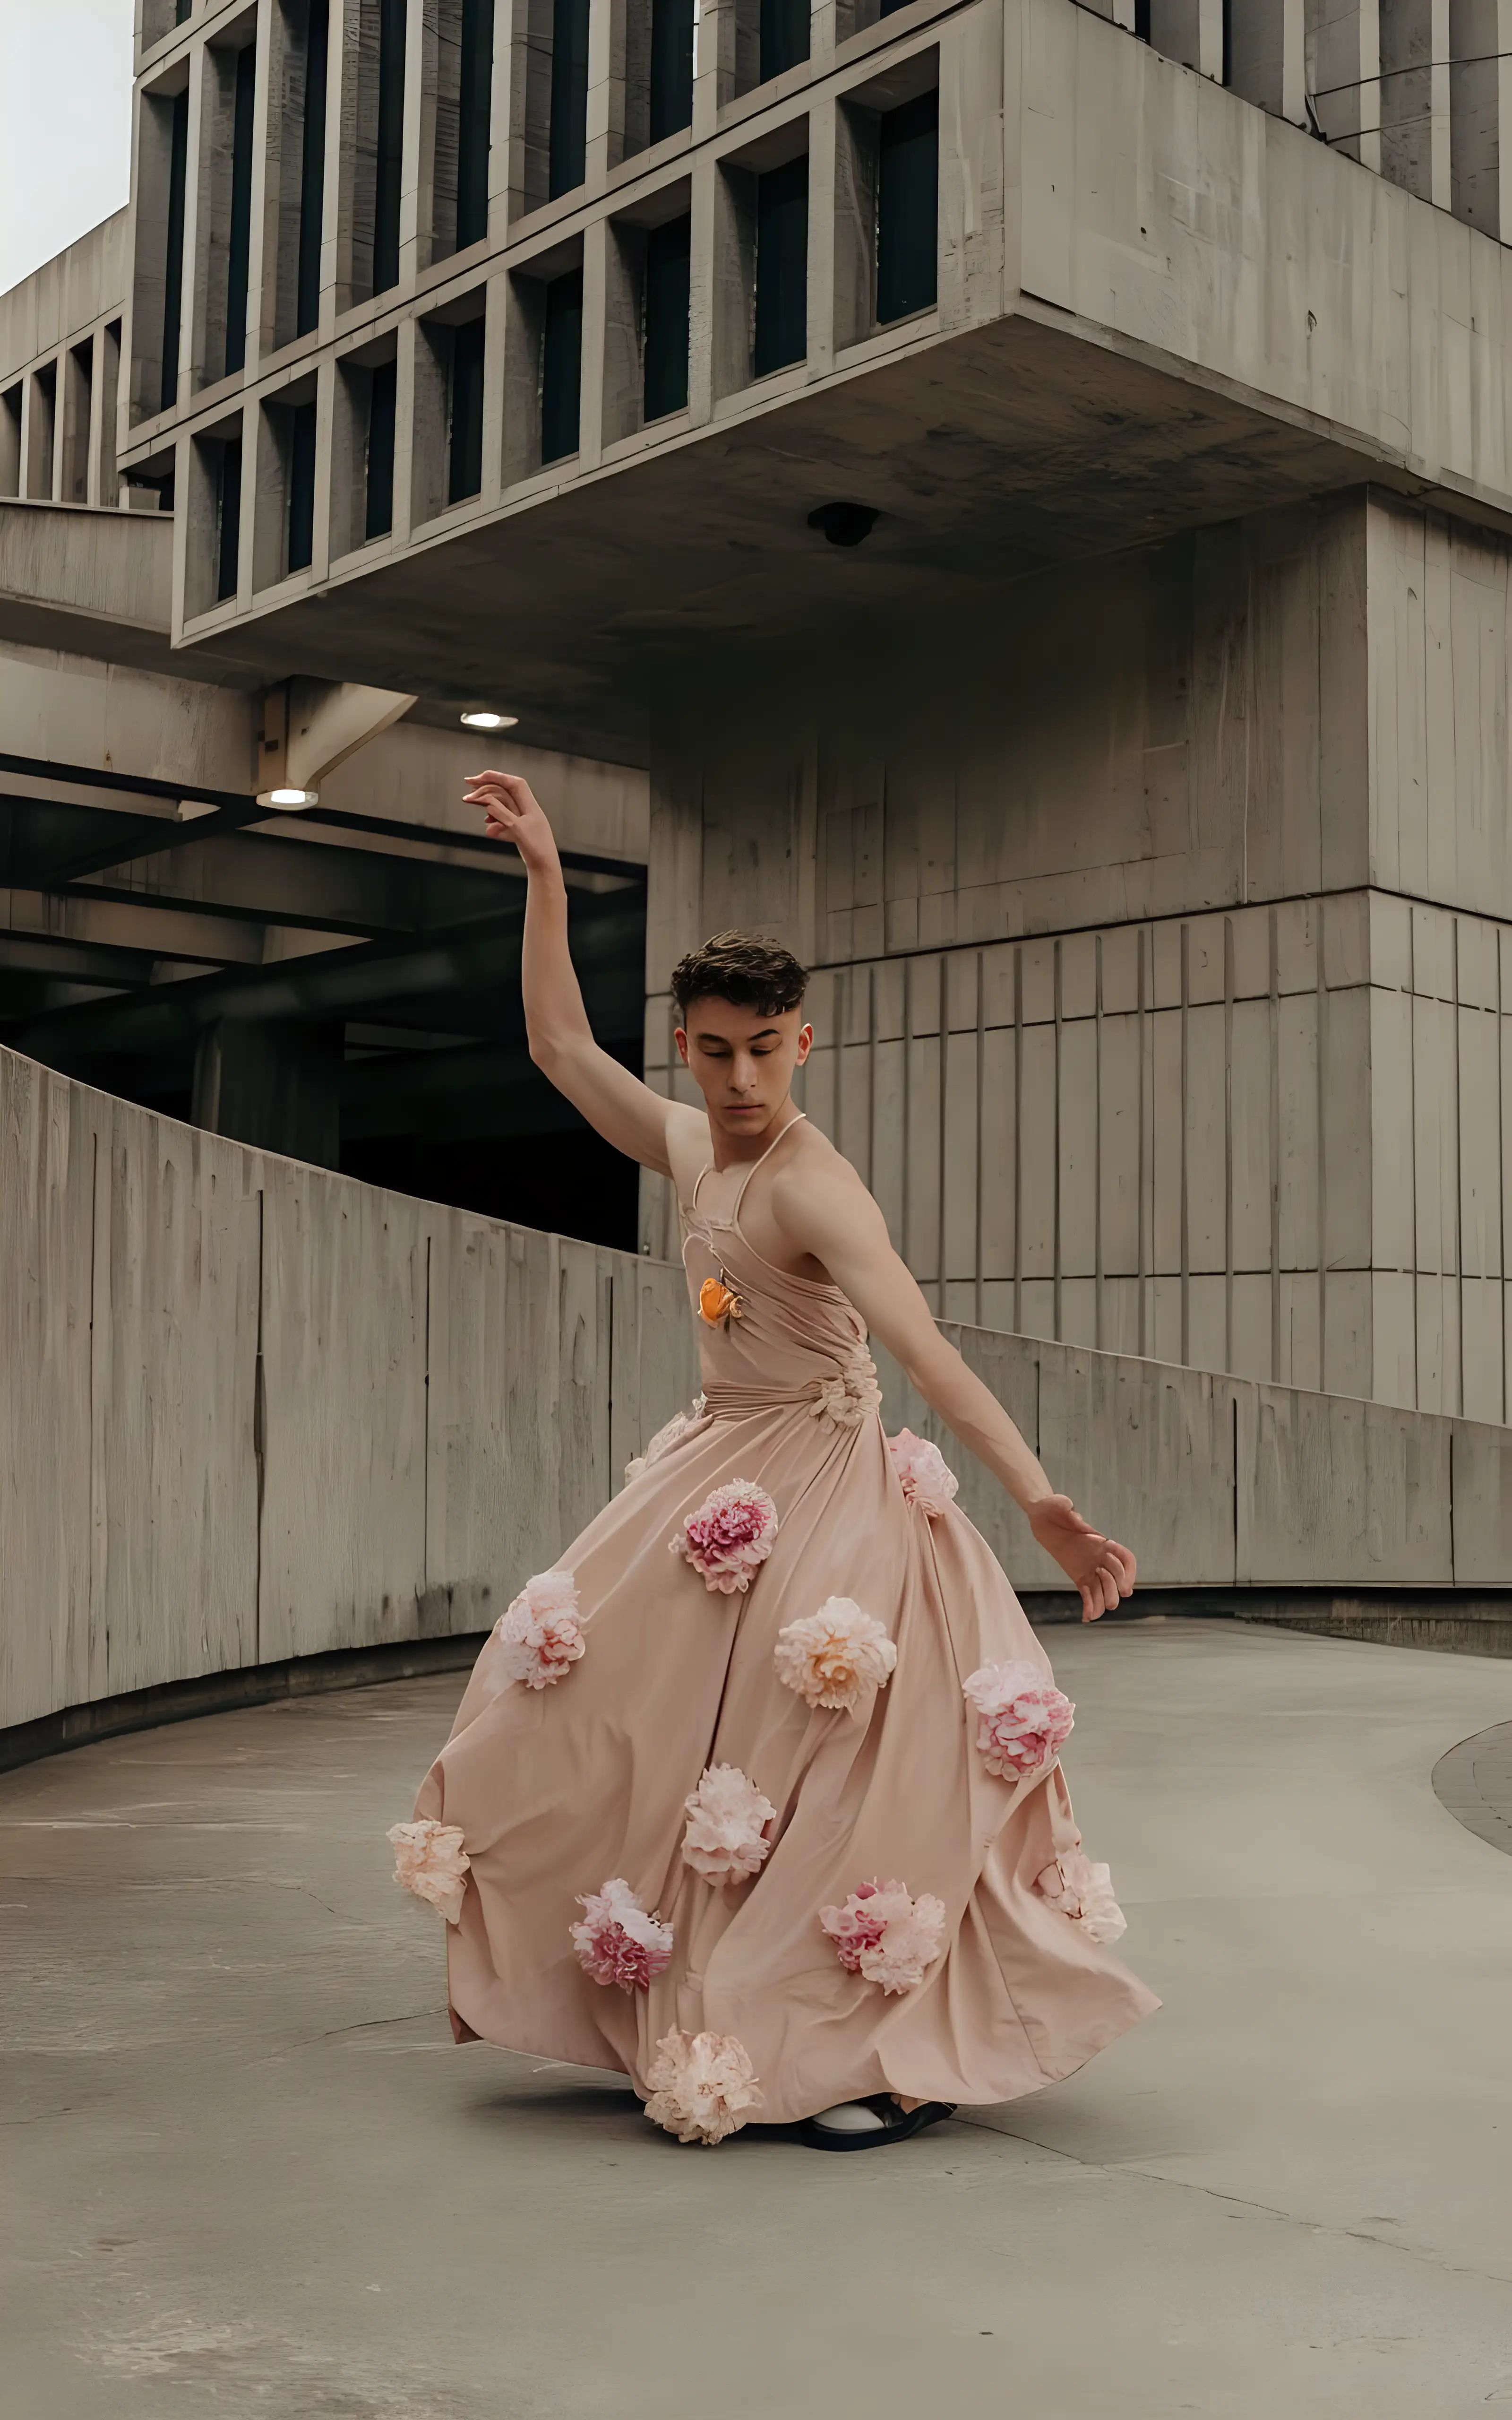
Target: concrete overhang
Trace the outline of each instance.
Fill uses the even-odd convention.
[[[458,698],[505,686],[538,744],[587,743],[635,757],[644,744],[645,696],[703,640],[744,640],[762,652],[862,643],[868,623],[971,612],[1004,584],[1052,565],[1152,542],[1178,532],[1381,478],[1417,490],[1426,483],[1306,414],[1268,410],[1026,302],[1012,316],[947,341],[929,341],[729,427],[714,427],[363,566],[338,567],[322,589],[217,632],[215,648],[263,678],[290,668]],[[874,506],[880,519],[863,545],[836,547],[807,523],[813,507],[841,497]]]

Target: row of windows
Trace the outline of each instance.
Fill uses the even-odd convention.
[[[0,391],[0,497],[78,504],[116,504],[119,496],[115,450],[121,324],[117,319],[69,346]]]
[[[607,444],[687,410],[689,389],[691,216],[685,208],[653,225],[609,222],[603,439]],[[734,386],[747,385],[805,360],[809,342],[810,155],[806,149],[761,173],[725,168],[723,202],[744,241],[745,276],[716,308],[737,326]],[[554,274],[516,273],[508,280],[502,485],[506,488],[579,454],[583,412],[584,283],[579,236],[577,260],[554,257]],[[871,190],[867,324],[880,328],[933,307],[937,283],[938,93],[933,86],[855,130],[865,153],[856,181]],[[485,483],[485,372],[489,321],[482,287],[415,327],[410,520],[418,524],[481,493]],[[339,557],[393,531],[401,394],[397,334],[389,334],[334,365],[332,553]],[[258,514],[263,551],[251,585],[259,589],[309,566],[314,558],[317,431],[316,372],[292,399],[270,400],[259,414]],[[236,597],[241,582],[243,441],[237,428],[198,448],[213,484],[213,583],[197,609]],[[615,360],[612,331],[633,331],[633,361]],[[282,526],[272,531],[269,498],[275,498]]]
[[[405,94],[418,64],[409,56],[407,0],[269,0],[267,172],[272,237],[265,297],[250,298],[259,59],[255,7],[215,34],[204,49],[198,161],[191,161],[191,101],[184,61],[164,73],[181,83],[144,92],[138,210],[137,417],[171,409],[177,403],[190,282],[199,277],[190,332],[195,384],[208,385],[245,367],[250,307],[266,313],[265,342],[275,348],[313,330],[334,252],[340,309],[391,290],[400,279]],[[496,0],[435,0],[434,39],[426,53],[428,262],[446,257],[488,234]],[[590,0],[528,0],[520,55],[524,137],[513,207],[525,210],[580,188],[587,177]],[[617,163],[691,125],[698,0],[630,0],[625,11],[621,125],[611,147]],[[810,0],[736,0],[734,89],[749,90],[809,57]],[[342,151],[337,228],[328,228],[328,154],[339,114]],[[333,17],[348,85],[337,113],[329,85]],[[198,261],[185,261],[190,193],[199,195]],[[903,0],[856,0],[857,23],[891,13]]]

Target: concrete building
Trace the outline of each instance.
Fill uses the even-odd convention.
[[[1067,0],[144,0],[131,208],[0,303],[0,701],[8,905],[0,944],[13,1247],[0,1345],[42,1375],[52,1429],[18,1428],[22,1473],[92,1454],[90,1487],[16,1565],[55,1619],[18,1650],[8,1720],[193,1675],[473,1628],[490,1588],[561,1537],[689,1380],[665,1192],[616,1171],[529,1069],[517,1014],[518,875],[461,813],[470,709],[519,718],[488,750],[536,777],[571,851],[579,948],[598,1030],[657,1084],[675,1084],[667,971],[687,944],[731,922],[775,928],[816,967],[807,1106],[867,1173],[930,1299],[1060,1474],[1171,1588],[1353,1594],[1355,1626],[1413,1623],[1364,1592],[1455,1590],[1451,1620],[1504,1650],[1512,1515],[1508,1383],[1512,889],[1507,826],[1512,444],[1499,19],[1403,0],[1118,0],[1112,16]],[[118,1380],[75,1337],[79,1302],[116,1304],[180,1450],[172,1519],[137,1537],[141,1478],[89,1429]],[[1028,1587],[1053,1578],[976,1481],[964,1497]],[[165,1342],[150,1288],[194,1307]],[[181,1260],[187,1197],[205,1257]]]
[[[624,1245],[635,1242],[635,1181],[529,1065],[517,980],[523,887],[514,854],[486,844],[461,801],[464,778],[494,736],[459,725],[464,698],[300,678],[297,657],[276,680],[172,644],[173,475],[119,469],[116,457],[131,218],[122,211],[0,301],[0,1038],[56,1067],[208,1130],[432,1198]],[[558,802],[591,994],[606,1040],[640,1063],[647,800],[643,769],[545,752],[525,724],[521,755]],[[299,813],[268,806],[272,789],[294,783]]]
[[[811,1102],[874,1180],[905,1251],[942,1313],[1068,1341],[1499,1421],[1507,1410],[1502,1017],[1508,923],[1506,598],[1512,479],[1498,39],[1398,0],[1304,10],[1267,0],[1098,11],[1058,0],[801,9],[710,0],[697,28],[679,0],[557,0],[554,8],[223,3],[144,18],[116,461],[175,491],[172,636],[179,663],[510,697],[553,742],[651,768],[647,1066],[667,1064],[666,968],[687,940],[729,921],[769,921],[825,970]],[[641,1242],[666,1250],[667,1207],[646,1189]],[[838,503],[866,509],[829,536],[811,516]]]

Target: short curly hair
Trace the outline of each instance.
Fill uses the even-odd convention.
[[[680,960],[671,973],[671,985],[680,1014],[686,1016],[690,1002],[701,998],[718,998],[769,1017],[801,1005],[808,982],[808,971],[786,948],[764,937],[732,929],[713,937]]]

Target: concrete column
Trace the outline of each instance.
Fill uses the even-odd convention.
[[[208,1130],[321,1167],[339,1165],[340,1088],[345,1030],[341,1022],[256,1024],[222,1018],[203,1034],[194,1060],[192,1122]]]
[[[1381,88],[1378,78],[1381,65],[1381,14],[1379,0],[1304,0],[1305,83],[1319,129],[1335,147],[1374,171],[1381,167]]]
[[[1231,0],[1228,74],[1229,87],[1250,101],[1297,124],[1304,123],[1305,46],[1304,0]]]
[[[1223,75],[1223,0],[1150,0],[1150,44],[1155,50],[1220,83]]]
[[[1381,171],[1389,180],[1439,208],[1450,208],[1450,0],[1380,0]]]
[[[1455,214],[1499,240],[1512,229],[1512,156],[1504,157],[1499,132],[1504,116],[1512,121],[1512,0],[1449,0],[1450,57],[1456,62],[1449,73],[1451,206]]]

